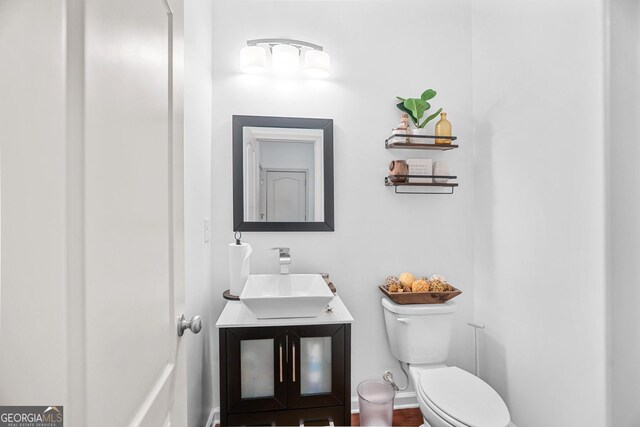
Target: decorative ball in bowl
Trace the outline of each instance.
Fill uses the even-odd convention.
[[[439,275],[435,274],[430,277],[424,276],[416,278],[412,273],[404,272],[399,276],[388,276],[385,280],[385,284],[378,287],[383,293],[395,302],[401,304],[434,304],[443,303],[461,294],[462,292],[447,282],[445,278]]]

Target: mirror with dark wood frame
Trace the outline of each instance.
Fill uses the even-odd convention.
[[[232,120],[233,134],[233,205],[234,231],[334,231],[333,151],[333,121],[329,119],[253,116],[234,115]]]

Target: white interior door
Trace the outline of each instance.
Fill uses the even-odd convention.
[[[0,118],[1,184],[0,405],[63,405],[66,426],[186,426],[186,361],[176,322],[184,307],[183,252],[182,0],[79,0],[35,2],[1,0],[0,5],[0,50],[6,58],[0,64]]]
[[[176,331],[176,320],[184,308],[183,257],[182,24],[182,0],[86,0],[85,5],[85,135],[84,158],[85,331],[86,415],[87,425],[122,426],[186,426],[186,395],[184,350]]]
[[[306,176],[308,174],[304,171],[277,171],[267,170],[267,221],[276,222],[305,222],[307,215]]]

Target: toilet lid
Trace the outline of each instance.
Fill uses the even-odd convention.
[[[443,368],[428,369],[421,372],[419,382],[422,393],[439,409],[450,417],[467,426],[474,427],[507,427],[510,422],[510,416],[507,407],[496,391],[479,378],[457,367],[447,367]]]

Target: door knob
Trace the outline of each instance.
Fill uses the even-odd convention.
[[[184,314],[181,314],[178,320],[177,331],[179,337],[183,336],[185,330],[190,329],[192,333],[196,334],[200,332],[202,328],[202,322],[200,316],[193,316],[190,321],[186,321]]]

